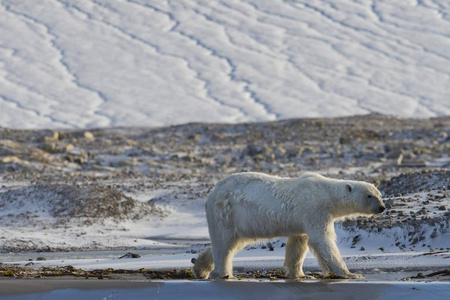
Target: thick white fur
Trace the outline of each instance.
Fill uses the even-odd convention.
[[[334,221],[339,218],[356,214],[376,214],[384,206],[379,192],[374,185],[365,182],[330,179],[314,173],[307,173],[298,178],[283,178],[257,173],[242,173],[232,175],[218,183],[206,202],[206,213],[211,240],[211,247],[202,252],[196,260],[193,270],[197,278],[232,278],[232,261],[235,254],[245,246],[258,240],[283,236],[287,236],[286,255],[284,265],[289,278],[304,277],[302,267],[305,256],[309,248],[313,251],[324,274],[330,273],[349,278],[361,278],[361,275],[350,273],[342,259],[335,241]]]

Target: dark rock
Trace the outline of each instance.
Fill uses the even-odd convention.
[[[142,257],[138,254],[133,253],[129,252],[124,255],[120,257],[119,258],[119,259],[128,258],[138,258]]]
[[[253,157],[254,156],[259,155],[257,154],[262,154],[264,152],[264,148],[262,146],[250,144],[248,146],[247,144],[246,154]]]
[[[353,246],[357,243],[359,242],[361,236],[359,235],[357,235],[353,237],[352,242],[352,246]]]

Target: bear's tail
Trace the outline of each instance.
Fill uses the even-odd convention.
[[[214,269],[214,265],[211,247],[207,247],[204,251],[200,253],[197,259],[193,258],[190,262],[194,263],[193,272],[195,277],[199,279],[208,279],[210,272]]]

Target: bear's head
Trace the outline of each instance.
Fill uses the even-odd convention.
[[[345,191],[346,197],[352,204],[354,211],[353,213],[367,215],[371,215],[375,214],[382,213],[386,208],[381,198],[381,194],[379,190],[372,184],[366,182],[355,181],[351,182],[347,182],[345,185]]]

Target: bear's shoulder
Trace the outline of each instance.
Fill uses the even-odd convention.
[[[251,180],[262,180],[267,181],[281,179],[281,177],[275,176],[257,172],[244,172],[240,173],[236,173],[229,176],[228,178],[245,178]]]
[[[219,187],[225,185],[231,185],[235,186],[248,184],[258,182],[265,182],[267,183],[276,181],[282,177],[268,175],[263,173],[253,172],[243,172],[241,173],[236,173],[229,176],[218,182],[216,186]]]
[[[316,179],[323,180],[327,180],[329,179],[317,173],[309,172],[308,172],[303,174],[298,178],[301,179]]]

